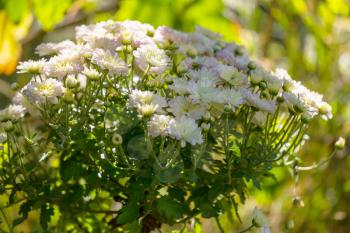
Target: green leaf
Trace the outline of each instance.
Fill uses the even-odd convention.
[[[239,147],[235,142],[230,149],[230,151],[232,151],[235,156],[240,157],[241,157],[241,152]]]
[[[129,157],[136,160],[136,161],[148,159],[148,158],[150,154],[148,150],[144,135],[137,135],[129,140],[127,147],[127,150],[129,154]]]
[[[127,223],[130,223],[137,219],[139,216],[139,207],[136,201],[131,201],[122,208],[121,213],[117,218],[117,224],[123,225]]]
[[[168,220],[172,222],[182,217],[182,216],[185,211],[184,205],[181,203],[175,201],[168,197],[163,197],[159,199],[157,203],[157,207],[158,213],[164,217]]]
[[[51,30],[56,24],[63,20],[65,14],[72,2],[72,0],[49,0],[51,1],[45,0],[33,0],[34,10],[36,16],[43,29],[47,31],[47,30]]]
[[[76,161],[72,160],[68,160],[63,162],[62,161],[60,172],[61,175],[63,180],[66,181],[70,180],[71,179],[75,179],[80,178],[83,172],[83,169],[82,164]]]
[[[21,205],[19,210],[19,214],[22,215],[21,217],[16,219],[13,221],[13,225],[14,227],[20,224],[25,220],[27,219],[29,213],[32,209],[32,204],[33,204],[31,200],[29,200],[27,201],[22,204]]]
[[[141,224],[137,221],[133,221],[133,222],[125,224],[126,225],[122,226],[123,232],[130,233],[140,233],[141,231]]]
[[[40,221],[41,227],[45,230],[49,229],[48,228],[48,223],[50,222],[51,218],[54,214],[54,208],[47,203],[46,203],[41,206],[40,217]]]

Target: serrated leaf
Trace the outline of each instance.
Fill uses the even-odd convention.
[[[137,135],[129,140],[127,147],[127,150],[130,158],[137,160],[143,160],[148,159],[148,158],[150,154],[147,148],[148,148],[145,140],[144,135]]]
[[[167,219],[172,222],[176,220],[177,219],[181,218],[183,214],[185,209],[183,204],[174,200],[173,200],[168,197],[163,197],[159,199],[157,203],[157,209],[158,213]]]
[[[46,203],[41,206],[40,215],[40,221],[41,227],[45,230],[49,229],[48,228],[48,224],[51,220],[51,218],[54,214],[54,208],[50,205],[47,203]]]
[[[25,220],[27,219],[29,213],[32,209],[32,205],[33,203],[29,200],[27,201],[22,204],[21,205],[19,210],[19,214],[22,215],[21,217],[16,219],[13,221],[13,225],[14,227],[20,224]]]
[[[117,218],[117,224],[123,225],[127,223],[130,223],[136,220],[139,216],[139,207],[136,201],[131,201],[122,208],[121,213]]]
[[[71,179],[75,179],[80,178],[81,174],[83,173],[83,169],[82,164],[76,161],[72,160],[68,160],[61,163],[60,173],[64,181],[67,181]]]

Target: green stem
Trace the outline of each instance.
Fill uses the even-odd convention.
[[[253,223],[252,225],[245,229],[238,232],[238,233],[242,233],[247,232],[253,228],[254,227]]]
[[[218,217],[215,217],[216,222],[218,227],[220,231],[220,233],[225,233],[225,232],[220,222]]]
[[[130,163],[127,156],[124,151],[122,147],[122,145],[117,146],[119,147],[119,150],[124,160],[128,167],[130,167]]]
[[[319,167],[323,165],[328,162],[334,157],[336,150],[334,150],[326,159],[310,166],[300,167],[302,166],[297,166],[294,168],[298,171],[306,171],[314,169]]]
[[[229,115],[230,114],[226,113],[225,118],[225,125],[224,140],[225,154],[227,162],[228,168],[228,181],[230,185],[232,182],[231,172],[232,168],[231,159],[229,153],[228,137],[229,131]]]

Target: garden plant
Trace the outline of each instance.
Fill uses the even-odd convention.
[[[41,227],[47,232],[150,232],[164,225],[181,225],[180,230],[185,231],[189,222],[198,221],[198,217],[219,219],[220,214],[234,212],[238,220],[239,216],[238,206],[244,204],[247,194],[247,183],[252,182],[259,190],[264,179],[273,176],[271,170],[275,167],[286,167],[296,174],[311,167],[303,167],[297,152],[308,139],[306,135],[309,123],[316,117],[332,119],[331,106],[323,100],[322,95],[312,91],[290,77],[284,69],[266,70],[256,61],[251,60],[244,48],[234,43],[226,43],[219,34],[199,27],[193,32],[185,33],[163,26],[157,28],[135,21],[114,22],[106,21],[91,25],[83,25],[76,28],[76,40],[42,44],[36,50],[41,59],[23,62],[18,65],[18,73],[31,76],[31,81],[17,92],[11,104],[0,112],[0,194],[8,194],[8,207],[16,204],[20,206],[19,213],[20,217],[12,222],[5,218],[10,232],[25,220],[31,211],[39,210]],[[257,208],[250,228],[261,228],[268,232],[268,224]],[[337,148],[343,147],[343,140],[337,142]]]

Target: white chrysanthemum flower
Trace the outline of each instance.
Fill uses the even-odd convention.
[[[191,57],[187,58],[181,63],[184,63],[188,69],[205,68],[209,70],[212,70],[213,72],[217,70],[217,67],[221,65],[220,61],[215,58],[216,57],[206,56],[197,56],[193,58]]]
[[[181,141],[182,146],[185,146],[186,141],[192,145],[201,144],[203,143],[203,137],[201,133],[201,129],[197,124],[194,119],[185,117],[179,117],[181,118],[176,118],[172,121],[171,122],[169,128],[169,134],[174,137],[178,140]]]
[[[275,70],[273,74],[275,76],[279,79],[284,81],[291,80],[292,80],[292,79],[286,70],[282,68],[279,68],[275,69]]]
[[[152,44],[154,43],[151,37],[147,36],[154,33],[154,27],[148,24],[143,24],[139,22],[127,20],[127,21],[122,22],[118,23],[118,34],[117,36],[121,43],[124,44],[130,44],[133,46],[132,47],[136,48],[142,45],[148,44]]]
[[[23,117],[26,111],[26,110],[22,105],[18,105],[12,104],[6,108],[0,111],[0,121],[7,121],[9,120],[14,122],[19,120],[19,119]]]
[[[45,59],[41,59],[37,61],[35,61],[31,60],[23,62],[20,62],[18,66],[17,67],[17,73],[24,73],[39,74],[43,72],[44,71],[44,67],[46,63],[46,61]]]
[[[220,80],[214,72],[206,68],[203,68],[199,70],[191,70],[188,74],[191,80],[195,81],[201,85],[201,86],[214,87],[218,84]]]
[[[203,35],[212,40],[217,41],[221,41],[223,39],[221,34],[217,33],[200,26],[196,26],[195,28],[195,32],[199,33]]]
[[[149,91],[132,90],[131,94],[129,96],[128,104],[132,107],[136,108],[141,115],[144,116],[149,116],[156,112],[160,113],[164,112],[163,108],[167,107],[167,102],[165,98],[160,96],[159,95]]]
[[[80,73],[83,69],[83,59],[82,54],[74,52],[74,50],[68,51],[70,50],[64,50],[64,52],[60,54],[49,59],[44,68],[45,68],[45,72],[48,77],[55,77],[61,79],[65,77],[69,74],[76,74]]]
[[[88,44],[90,48],[94,49],[99,48],[107,50],[113,52],[120,44],[116,35],[116,25],[113,21],[109,20],[110,21],[103,22],[93,25],[87,25],[89,26],[84,25],[76,27],[76,38],[78,42],[84,42]]]
[[[242,87],[247,85],[247,76],[240,72],[234,67],[232,66],[225,65],[219,64],[221,65],[217,66],[217,70],[220,78],[235,87]]]
[[[210,83],[196,82],[190,81],[187,88],[190,95],[190,98],[196,103],[220,103],[221,101],[221,90],[218,88],[206,85]]]
[[[244,99],[241,93],[241,92],[231,88],[226,88],[222,90],[220,94],[220,102],[224,104],[231,108],[233,111],[237,108],[244,103]]]
[[[241,92],[245,99],[247,104],[260,110],[268,112],[272,114],[275,112],[277,107],[275,101],[273,101],[262,99],[260,98],[259,94],[252,93],[250,90],[246,89],[241,89]]]
[[[259,84],[260,82],[264,80],[264,78],[266,75],[266,71],[261,68],[262,67],[257,67],[257,68],[251,71],[250,74],[250,82],[255,85]]]
[[[137,109],[140,115],[138,116],[143,117],[141,116],[145,117],[149,117],[153,115],[157,110],[159,107],[159,106],[155,104],[156,105],[152,104],[145,104],[143,105],[139,105],[138,104]]]
[[[101,77],[100,71],[99,73],[96,69],[84,67],[84,69],[82,73],[91,80],[99,80]]]
[[[39,45],[36,49],[36,53],[40,56],[53,55],[58,54],[61,50],[65,49],[69,49],[75,46],[76,44],[73,42],[69,40],[64,40],[64,41],[57,43],[44,43]]]
[[[301,112],[308,115],[312,118],[317,115],[317,110],[316,108],[312,108],[309,106],[305,104],[305,103],[300,96],[298,96],[292,93],[284,92],[283,95],[284,101],[285,99],[284,103],[290,110],[294,111]]]
[[[132,32],[138,33],[149,34],[154,34],[155,29],[154,28],[152,25],[145,23],[140,23],[139,21],[127,20],[123,22],[118,23],[120,24],[118,25]]]
[[[197,104],[193,103],[190,99],[183,96],[176,96],[176,97],[170,100],[169,103],[169,107],[167,110],[172,113],[173,113],[175,117],[179,117],[184,116],[192,118],[196,120],[202,118],[208,108],[205,105],[201,104]]]
[[[97,65],[102,69],[104,70],[108,70],[110,75],[126,75],[128,71],[128,67],[127,65],[122,59],[115,55],[113,55],[108,51],[107,51],[100,49],[96,49],[93,54],[92,59],[91,57],[91,62]]]
[[[264,77],[263,78],[266,83],[266,85],[270,93],[274,95],[277,95],[282,88],[285,81],[273,75],[266,72]]]
[[[28,113],[32,116],[40,116],[40,111],[36,108],[30,102],[21,92],[17,92],[14,97],[13,96],[12,103],[15,105],[19,105],[24,106],[24,107]]]
[[[154,41],[158,44],[160,44],[164,47],[165,47],[169,46],[171,43],[175,43],[178,47],[181,43],[185,43],[188,42],[188,38],[187,34],[183,33],[184,32],[177,31],[168,27],[164,26],[161,26],[156,29],[153,39],[154,37]]]
[[[191,44],[198,53],[199,54],[213,54],[216,42],[205,35],[201,32],[200,31],[196,31],[188,34],[191,41]]]
[[[167,106],[167,102],[165,98],[161,96],[150,91],[144,91],[136,90],[132,90],[131,94],[129,96],[129,102],[131,105],[131,106],[135,107],[139,105],[148,104],[152,104],[157,105],[162,108],[166,107]]]
[[[59,97],[63,96],[65,88],[61,82],[55,79],[50,78],[42,81],[31,81],[22,91],[23,95],[27,97],[30,102],[41,104],[46,103],[46,102],[54,104],[58,102],[58,97]]]
[[[148,132],[150,136],[155,137],[161,136],[164,137],[169,135],[169,126],[170,122],[174,119],[172,117],[165,115],[161,115],[155,114],[148,123]]]
[[[159,49],[156,45],[151,44],[147,44],[141,46],[133,53],[135,57],[135,63],[137,67],[141,70],[145,72],[149,68],[149,72],[153,73],[160,74],[165,71],[168,67],[169,59],[166,54],[164,50]]]
[[[173,84],[168,87],[173,90],[178,94],[182,95],[190,93],[188,91],[188,89],[189,81],[184,78],[176,78],[173,80]]]

